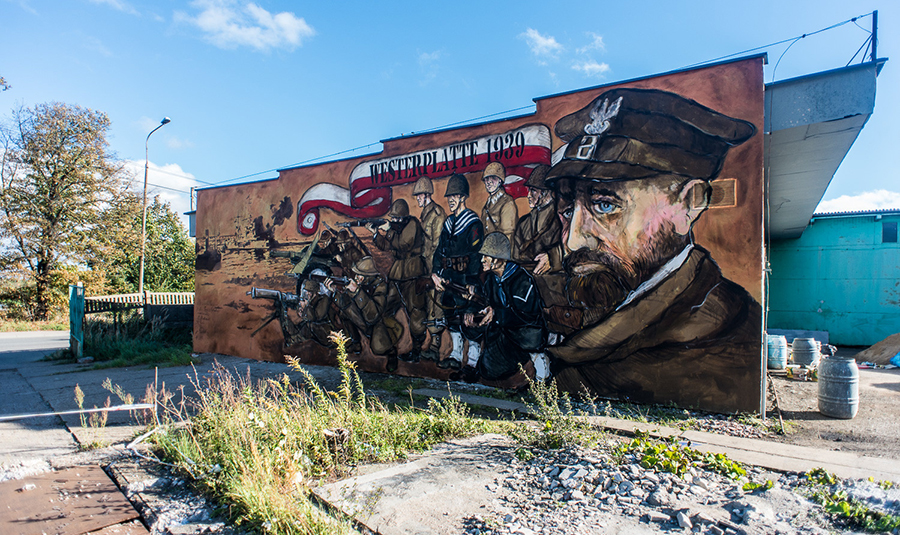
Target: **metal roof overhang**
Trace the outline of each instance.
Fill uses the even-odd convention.
[[[887,59],[880,59],[875,61],[768,84],[765,88],[765,158],[764,163],[768,185],[768,226],[771,239],[798,238],[805,229],[840,164],[874,110],[877,76]]]

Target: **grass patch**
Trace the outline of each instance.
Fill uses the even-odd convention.
[[[143,365],[171,366],[191,364],[192,334],[190,327],[166,327],[158,318],[147,322],[139,313],[133,313],[119,321],[99,315],[84,320],[84,356],[93,358],[95,362],[93,367],[97,369]],[[74,362],[74,356],[68,348],[51,354],[48,359]]]
[[[397,460],[453,437],[462,437],[495,430],[498,424],[470,417],[466,406],[457,399],[429,400],[427,408],[389,407],[367,395],[354,365],[347,360],[345,346],[347,339],[337,334],[338,359],[342,380],[335,392],[326,391],[295,362],[288,362],[305,375],[305,383],[299,387],[291,384],[286,374],[281,380],[265,380],[252,384],[249,378],[236,377],[221,367],[198,391],[195,413],[186,426],[154,435],[158,453],[190,475],[200,487],[220,503],[232,522],[244,527],[275,534],[317,534],[354,532],[348,520],[331,517],[312,503],[309,487],[321,480],[328,480],[346,475],[358,464]]]
[[[891,532],[900,528],[900,516],[894,515],[871,509],[859,501],[849,496],[846,491],[838,488],[840,481],[838,477],[821,468],[817,468],[806,473],[807,493],[811,500],[822,505],[825,511],[835,523],[843,527],[877,533]]]
[[[42,331],[65,331],[69,329],[69,325],[67,320],[31,321],[12,319],[0,320],[0,332],[19,332]]]

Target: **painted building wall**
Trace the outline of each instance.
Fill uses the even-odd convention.
[[[536,113],[483,124],[386,140],[381,153],[280,171],[274,180],[197,191],[197,255],[194,349],[280,362],[287,353],[309,364],[334,364],[334,351],[321,335],[335,325],[352,335],[353,359],[361,369],[410,375],[471,380],[505,388],[525,384],[518,363],[530,375],[547,362],[559,385],[568,391],[647,402],[665,402],[720,411],[759,409],[761,373],[763,91],[762,58],[756,57],[537,99]],[[431,246],[439,252],[423,256],[417,232],[424,214],[413,191],[425,176],[430,183],[432,200],[447,218]],[[315,297],[316,307],[304,308],[253,292],[253,287]],[[514,257],[487,247],[492,226],[503,230],[511,252],[530,248],[532,258]],[[503,213],[486,210],[492,180],[486,172],[501,176]],[[472,288],[482,301],[467,301],[456,290],[435,291],[435,281],[455,281]],[[550,218],[529,205],[528,186],[548,193]],[[346,281],[326,287],[310,279],[313,265]],[[427,303],[438,304],[447,327],[423,330],[414,326],[441,313]],[[447,194],[467,188],[469,216]],[[394,219],[370,226],[342,228],[355,218]],[[541,233],[541,250],[528,233]],[[464,235],[468,253],[458,249]],[[457,358],[461,371],[447,364]]]
[[[896,228],[900,219],[900,212],[880,214],[816,217],[799,239],[774,241],[770,247],[771,266],[768,325],[773,328],[829,331],[830,343],[841,345],[871,345],[900,330],[900,245],[896,240]],[[894,242],[884,242],[885,235]]]

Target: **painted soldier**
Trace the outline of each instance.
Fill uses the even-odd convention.
[[[307,340],[312,340],[323,346],[330,347],[329,335],[333,331],[341,330],[343,327],[338,310],[333,298],[333,293],[320,282],[307,279],[300,284],[297,309],[300,319],[296,324],[285,315],[281,315],[281,325],[285,340],[284,347],[289,347]],[[316,268],[312,273],[318,275],[326,275],[325,271]]]
[[[439,241],[441,232],[446,216],[443,208],[431,198],[434,191],[432,180],[427,177],[420,177],[413,187],[413,193],[419,206],[422,210],[420,219],[425,236],[424,249],[422,254],[425,260],[428,274],[432,272],[432,264],[434,253]],[[439,360],[441,335],[443,331],[441,324],[444,316],[443,311],[439,305],[442,298],[441,293],[429,288],[426,293],[426,319],[435,325],[429,325],[428,331],[431,335],[431,346],[423,353],[423,357],[436,361]]]
[[[466,177],[460,174],[454,174],[448,180],[445,195],[451,212],[444,222],[438,245],[434,253],[432,267],[432,277],[436,290],[443,293],[442,304],[445,314],[445,320],[450,331],[453,347],[449,357],[439,363],[439,367],[458,369],[463,365],[463,340],[469,340],[466,362],[477,363],[480,353],[480,348],[477,342],[481,336],[479,330],[462,325],[465,313],[476,311],[476,305],[461,292],[456,290],[445,291],[444,283],[448,281],[471,289],[469,293],[480,286],[480,249],[484,236],[484,226],[475,213],[465,205],[469,195],[469,187]]]
[[[557,212],[554,194],[545,184],[545,178],[550,167],[546,165],[539,165],[532,172],[525,184],[528,191],[527,199],[531,211],[518,220],[512,241],[512,258],[518,263],[533,266],[533,272],[537,275],[562,270],[562,224]]]
[[[393,257],[393,263],[388,274],[388,280],[397,290],[389,293],[385,308],[385,314],[394,315],[401,306],[405,308],[409,321],[409,329],[413,344],[411,352],[400,356],[403,361],[416,362],[425,340],[426,294],[417,290],[417,280],[426,274],[426,264],[422,254],[424,247],[425,237],[422,227],[416,218],[410,216],[407,202],[401,198],[393,202],[389,213],[390,221],[377,228],[370,224],[366,226],[373,234],[374,245],[382,251],[390,251]]]
[[[374,355],[386,357],[386,371],[391,372],[396,371],[398,362],[396,344],[402,333],[402,326],[391,316],[384,313],[389,290],[389,286],[378,271],[372,257],[367,256],[360,259],[350,270],[353,279],[336,295],[336,301],[346,324],[353,325],[351,337],[355,342],[363,336],[368,338],[370,347]],[[334,291],[334,282],[329,280],[325,284],[328,289]]]
[[[360,245],[358,238],[353,235],[350,230],[343,228],[338,231],[335,241],[335,248],[336,250],[334,258],[339,262],[342,269],[342,274],[345,276],[352,271],[352,267],[362,258],[366,255],[363,249]]]
[[[477,376],[491,380],[500,380],[508,378],[517,372],[520,365],[530,360],[535,364],[535,380],[542,381],[549,377],[549,360],[543,351],[548,334],[542,311],[543,304],[532,275],[512,260],[509,241],[502,233],[496,232],[486,236],[481,250],[482,258],[482,268],[487,274],[484,286],[484,294],[489,304],[478,313],[484,316],[476,326],[486,328],[481,359],[472,367],[463,369],[461,375],[464,380],[471,381]],[[467,325],[475,326],[475,316],[469,312],[464,320]]]
[[[517,207],[515,201],[505,190],[503,186],[506,176],[505,168],[498,162],[491,162],[485,168],[482,179],[489,196],[483,208],[481,218],[483,222],[486,234],[494,232],[501,232],[511,240],[518,217]]]
[[[676,94],[658,90],[620,88],[604,92],[584,108],[557,121],[555,134],[566,143],[545,180],[558,193],[558,202],[567,222],[563,238],[568,254],[564,262],[569,279],[566,290],[569,301],[585,310],[583,328],[550,350],[559,366],[554,373],[561,388],[576,392],[585,387],[594,394],[625,397],[642,402],[673,401],[681,405],[720,411],[752,410],[759,396],[760,372],[761,307],[744,288],[725,278],[715,260],[693,240],[692,227],[709,206],[710,182],[718,176],[729,150],[753,137],[757,128],[748,121],[730,117]]]

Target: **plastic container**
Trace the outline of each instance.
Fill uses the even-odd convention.
[[[780,370],[785,369],[788,358],[788,345],[785,336],[781,335],[767,335],[767,367],[770,369]]]
[[[792,359],[794,364],[802,365],[808,367],[815,367],[818,363],[820,356],[819,344],[812,338],[795,338],[792,343],[791,347],[792,351]]]
[[[818,407],[821,414],[834,418],[851,419],[856,416],[859,406],[859,373],[855,358],[831,356],[821,359],[818,370]]]

